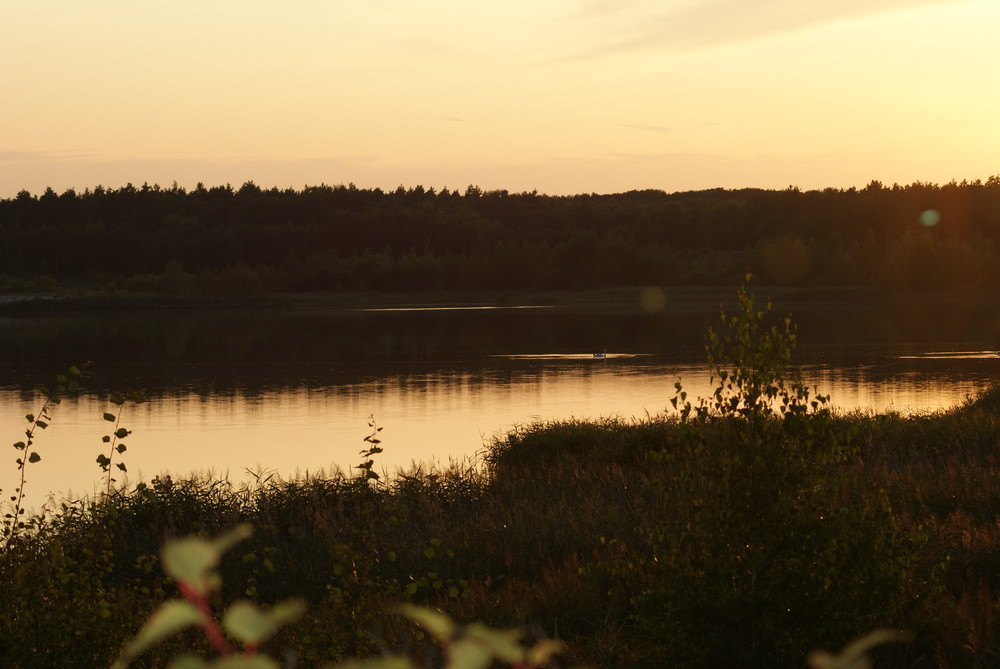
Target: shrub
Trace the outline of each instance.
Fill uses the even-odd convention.
[[[899,624],[906,606],[914,537],[906,536],[896,526],[884,494],[877,490],[861,495],[849,491],[839,473],[841,464],[853,458],[853,433],[836,428],[823,396],[814,395],[788,367],[795,342],[794,328],[787,317],[766,330],[763,325],[768,309],[759,311],[744,287],[739,291],[738,312],[731,318],[722,313],[722,335],[709,328],[706,345],[716,387],[712,396],[691,404],[679,383],[674,401],[686,444],[650,455],[653,462],[668,469],[659,491],[659,520],[639,529],[639,538],[606,566],[630,593],[636,639],[628,650],[636,665],[735,666],[800,666],[809,648],[838,646],[872,627]]]

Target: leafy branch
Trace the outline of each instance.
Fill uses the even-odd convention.
[[[123,455],[127,448],[123,441],[132,432],[119,424],[127,401],[131,401],[135,406],[142,403],[146,400],[141,392],[129,389],[125,389],[124,393],[111,395],[108,400],[118,408],[115,413],[104,412],[103,419],[114,424],[114,430],[111,434],[102,436],[102,442],[109,445],[109,450],[106,456],[103,452],[97,454],[96,461],[106,475],[106,494],[111,496],[112,486],[117,481],[112,475],[112,464],[123,473],[127,473],[127,468],[124,462],[113,463],[115,454]]]
[[[365,460],[354,468],[362,471],[358,474],[358,479],[363,482],[367,482],[371,480],[377,480],[381,477],[373,470],[374,463],[373,456],[383,452],[383,448],[378,445],[382,442],[378,437],[378,433],[384,428],[377,426],[373,413],[369,418],[368,426],[373,431],[363,439],[369,446],[359,453]]]
[[[168,665],[168,669],[278,669],[279,665],[273,658],[258,652],[261,644],[269,639],[283,627],[301,617],[306,609],[300,600],[287,600],[265,610],[246,600],[237,601],[230,606],[219,619],[213,611],[208,597],[219,590],[222,581],[216,570],[224,553],[234,545],[252,535],[252,527],[243,524],[213,540],[195,536],[168,541],[161,553],[164,570],[176,581],[182,597],[169,600],[153,613],[139,632],[127,645],[111,669],[122,669],[153,646],[185,629],[199,626],[219,657],[209,662],[192,655],[179,656]],[[564,644],[555,640],[542,640],[531,646],[521,644],[522,632],[515,630],[497,630],[478,623],[461,626],[442,613],[426,608],[403,604],[397,608],[398,613],[410,619],[438,641],[445,654],[445,669],[486,669],[499,662],[517,669],[537,669],[548,664],[554,655],[562,651]],[[416,665],[406,657],[387,656],[368,660],[351,660],[337,665],[337,669],[416,669]],[[238,642],[236,649],[230,642],[230,637]]]
[[[4,552],[8,551],[16,535],[25,527],[22,517],[26,511],[24,503],[27,466],[39,462],[41,458],[37,451],[32,450],[34,445],[36,430],[45,430],[51,421],[51,408],[60,403],[62,394],[76,391],[78,387],[78,379],[84,375],[77,366],[71,366],[68,370],[68,375],[58,374],[55,379],[55,385],[51,387],[38,387],[38,391],[45,399],[37,414],[27,414],[25,418],[29,425],[25,432],[25,440],[14,443],[13,448],[19,452],[16,462],[20,475],[18,483],[10,500],[13,504],[11,512],[4,514],[3,528],[4,544]]]
[[[136,636],[127,646],[113,665],[113,669],[123,669],[134,659],[159,642],[189,627],[199,626],[220,658],[210,662],[191,655],[180,656],[169,665],[170,669],[200,669],[214,667],[253,669],[278,669],[278,663],[265,655],[258,654],[259,645],[270,638],[282,627],[304,614],[305,606],[300,600],[287,600],[265,610],[248,601],[238,601],[229,606],[220,619],[214,614],[209,599],[221,586],[221,579],[216,570],[225,552],[237,543],[252,536],[252,527],[243,523],[222,536],[212,539],[193,536],[166,542],[161,554],[163,568],[177,584],[182,597],[169,600],[153,613]],[[240,645],[235,649],[227,637],[235,639]]]

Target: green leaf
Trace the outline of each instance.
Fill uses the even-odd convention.
[[[31,452],[28,458],[28,462],[33,463],[35,463],[41,460],[41,458],[37,452]]]
[[[839,655],[833,655],[824,651],[816,651],[810,654],[807,659],[807,664],[814,669],[861,669],[872,666],[866,652],[879,645],[894,642],[905,642],[911,639],[909,634],[896,630],[878,629],[854,641],[844,648]]]
[[[497,630],[475,622],[466,628],[466,637],[487,649],[492,657],[499,659],[508,664],[518,664],[523,663],[526,653],[520,642],[523,633],[516,630]]]
[[[126,465],[123,463],[117,463],[117,468],[123,472],[127,472]]]
[[[301,617],[305,610],[305,604],[298,600],[289,600],[278,604],[266,611],[259,608],[252,602],[241,600],[229,606],[222,620],[223,627],[234,637],[245,644],[257,645],[270,638],[283,626]]]
[[[111,437],[108,435],[106,435],[102,437],[102,442],[104,443],[108,443],[111,441]]]
[[[202,658],[190,654],[186,654],[178,657],[173,660],[167,665],[167,669],[207,669],[208,663]]]
[[[116,421],[116,417],[114,414],[108,413],[104,413],[103,415],[103,419],[110,422],[114,422]]]
[[[213,569],[218,565],[223,553],[236,543],[252,535],[252,528],[247,524],[241,524],[229,532],[213,540],[204,539],[199,537],[188,537],[167,542],[162,551],[162,560],[164,569],[169,576],[177,581],[184,582],[198,592],[204,594],[214,589],[218,583],[218,578]]]
[[[14,444],[13,445],[14,448],[19,450],[23,450],[27,447],[26,446],[25,442],[21,441]]]
[[[165,572],[173,579],[187,584],[199,593],[204,594],[213,589],[216,582],[211,576],[221,557],[221,552],[217,550],[211,541],[196,537],[188,537],[167,542],[162,550],[161,556]]]
[[[126,445],[124,443],[120,443],[116,445],[115,449],[119,454],[124,453],[127,449]]]
[[[25,417],[28,423],[34,423],[36,417],[32,414],[27,414]]]
[[[399,606],[398,610],[400,614],[408,618],[426,630],[440,642],[448,642],[455,636],[456,624],[447,616],[431,609],[412,605],[404,604]]]
[[[35,425],[40,428],[44,429],[48,427],[48,423],[44,421],[39,419],[40,420],[35,421]]]
[[[166,602],[156,611],[152,614],[143,627],[132,641],[127,645],[114,667],[122,667],[149,648],[163,640],[190,626],[198,625],[201,621],[201,615],[192,603],[183,600],[175,599]]]
[[[463,638],[449,645],[449,660],[445,669],[485,669],[493,664],[493,659],[488,650],[471,639]]]
[[[124,428],[120,428],[113,434],[119,439],[123,439],[129,435],[130,431]]]

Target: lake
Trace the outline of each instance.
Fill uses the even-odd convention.
[[[167,471],[177,475],[209,471],[243,481],[251,470],[289,475],[357,466],[371,415],[378,424],[385,452],[375,458],[375,470],[391,472],[414,463],[469,462],[493,436],[536,421],[613,416],[639,419],[666,411],[679,379],[692,397],[711,393],[703,346],[705,326],[718,323],[718,303],[645,298],[643,308],[636,304],[549,307],[538,305],[491,308],[424,308],[153,311],[144,310],[0,317],[1,427],[9,445],[24,438],[25,414],[38,412],[43,400],[33,389],[72,364],[95,361],[81,393],[54,407],[50,428],[37,432],[35,449],[43,460],[29,466],[27,492],[34,506],[50,495],[91,494],[102,478],[95,460],[112,426],[101,415],[116,408],[106,400],[107,394],[130,386],[147,394],[146,404],[125,406],[120,423],[132,431],[124,457],[132,482]],[[776,306],[775,313],[791,312],[800,332],[794,359],[805,377],[842,410],[921,412],[950,408],[996,381],[1000,372],[1000,323],[995,306],[946,299],[880,301],[844,299]],[[13,447],[0,462],[0,486],[8,497],[18,481]]]

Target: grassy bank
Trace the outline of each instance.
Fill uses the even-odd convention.
[[[513,433],[493,444],[482,471],[417,472],[375,485],[337,475],[236,486],[223,480],[158,480],[93,504],[71,504],[10,545],[0,560],[0,659],[4,666],[107,666],[157,603],[175,593],[158,565],[158,550],[165,538],[192,533],[217,534],[245,520],[257,528],[253,538],[237,547],[222,568],[225,581],[219,605],[246,596],[266,604],[292,596],[306,598],[309,613],[272,642],[274,656],[294,647],[301,666],[417,644],[404,623],[384,612],[391,602],[410,601],[438,607],[460,620],[524,626],[539,636],[558,636],[570,644],[569,662],[597,666],[719,666],[717,662],[738,662],[742,666],[797,666],[810,647],[838,647],[854,636],[883,625],[915,631],[912,645],[883,650],[884,666],[985,666],[1000,653],[1000,611],[997,604],[1000,492],[994,473],[1000,445],[1000,389],[954,411],[926,417],[856,415],[832,419],[826,428],[851,438],[852,457],[824,476],[826,492],[806,501],[801,492],[774,498],[780,509],[758,499],[754,516],[743,517],[736,488],[717,487],[738,449],[724,423],[711,426],[711,456],[694,447],[688,429],[674,421],[539,424]],[[203,647],[197,635],[188,635],[150,655],[144,666],[159,666],[181,647]],[[756,544],[757,555],[738,551],[743,540]],[[715,471],[716,483],[704,483],[708,471]],[[748,583],[750,560],[757,583]]]

